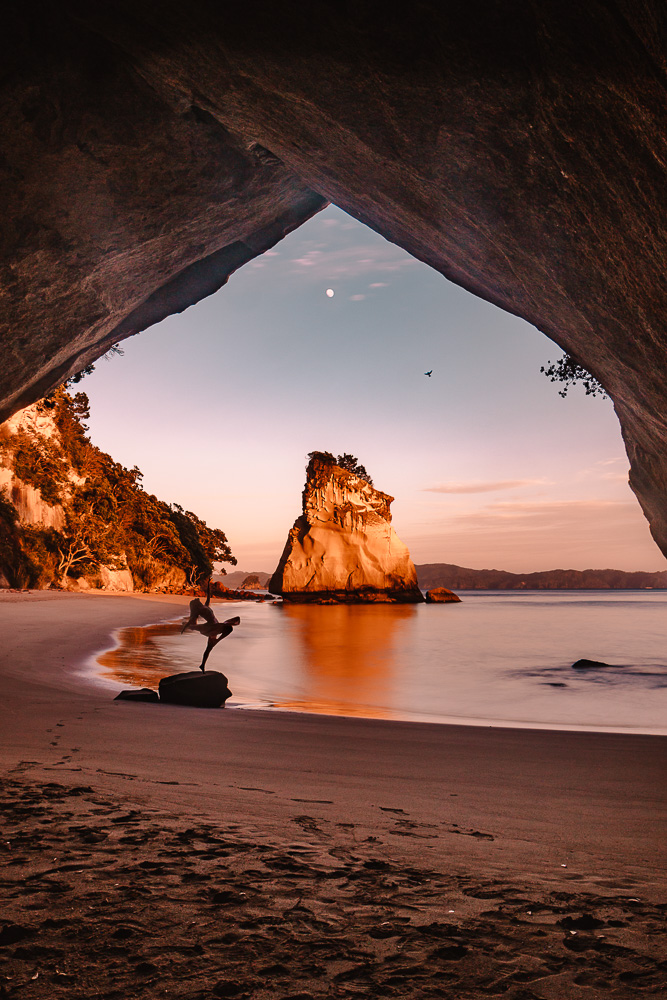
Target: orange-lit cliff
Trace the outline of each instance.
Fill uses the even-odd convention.
[[[393,497],[377,490],[362,477],[337,465],[331,456],[315,452],[307,468],[307,478],[303,496],[303,512],[290,531],[279,565],[269,583],[269,590],[290,601],[390,602],[413,603],[423,601],[415,569],[406,546],[399,539],[391,525],[390,507]]]

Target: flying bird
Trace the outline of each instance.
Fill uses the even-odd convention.
[[[430,377],[432,376],[433,369],[429,371],[424,373],[425,376]]]

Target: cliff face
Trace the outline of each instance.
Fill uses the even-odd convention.
[[[303,496],[303,512],[290,531],[279,565],[269,583],[269,590],[290,601],[333,600],[347,602],[418,602],[424,599],[418,586],[416,572],[407,548],[400,540],[391,525],[390,507],[393,497],[379,491],[362,478],[315,454],[307,468],[307,478]]]
[[[117,591],[181,589],[189,578],[191,584],[211,572],[213,560],[235,561],[223,532],[210,528],[194,514],[146,493],[140,485],[141,473],[137,468],[126,469],[89,442],[84,421],[88,415],[88,399],[82,392],[72,396],[60,389],[48,399],[20,411],[0,426],[0,586],[84,589],[95,587]]]
[[[39,440],[59,442],[59,435],[52,412],[43,410],[37,406],[30,406],[16,413],[2,425],[2,441],[0,441],[0,492],[14,504],[20,523],[31,526],[38,526],[60,530],[64,527],[64,513],[61,504],[46,503],[39,489],[22,481],[13,468],[12,449],[7,447],[6,443],[19,435],[23,435],[34,441]]]

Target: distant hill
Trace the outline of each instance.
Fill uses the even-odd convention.
[[[588,569],[583,571],[559,569],[525,574],[519,574],[493,569],[477,570],[444,563],[416,565],[419,584],[422,589],[441,587],[457,590],[574,589],[667,589],[667,571],[655,572],[628,572],[611,569]]]

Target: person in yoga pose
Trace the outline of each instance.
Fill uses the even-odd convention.
[[[199,668],[204,672],[206,662],[212,650],[219,642],[233,631],[233,627],[240,623],[240,617],[236,616],[219,623],[210,605],[211,593],[211,580],[209,579],[207,587],[207,599],[205,604],[197,597],[190,602],[190,616],[181,629],[181,634],[187,630],[196,631],[207,637],[207,645]],[[204,624],[197,624],[199,617],[204,618]]]

